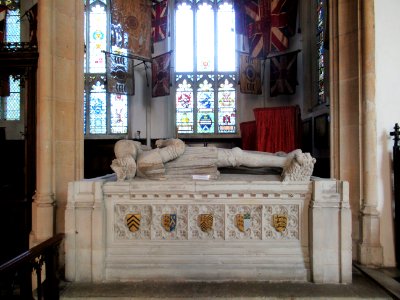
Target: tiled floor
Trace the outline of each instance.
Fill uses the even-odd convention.
[[[69,300],[76,299],[155,299],[275,299],[400,299],[400,283],[393,279],[399,275],[397,269],[371,269],[354,266],[353,271],[353,283],[346,285],[332,285],[305,283],[293,283],[281,282],[277,283],[263,282],[155,282],[150,281],[130,283],[108,283],[96,284],[74,283],[64,283],[61,295],[61,299]],[[390,290],[384,290],[385,285]]]

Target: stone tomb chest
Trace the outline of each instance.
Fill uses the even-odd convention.
[[[351,216],[349,207],[347,182],[332,180],[315,180],[307,182],[289,182],[271,181],[270,177],[263,175],[232,175],[223,174],[220,179],[211,181],[199,180],[177,180],[155,181],[143,179],[121,182],[101,180],[70,182],[66,218],[66,280],[87,282],[155,280],[181,280],[221,281],[228,280],[309,281],[320,283],[351,283]]]

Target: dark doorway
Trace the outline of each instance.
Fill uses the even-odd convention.
[[[29,236],[31,229],[32,200],[36,187],[36,74],[38,55],[37,47],[26,43],[0,43],[0,74],[17,79],[21,88],[21,118],[17,127],[17,122],[8,121],[3,118],[0,134],[0,144],[2,163],[2,172],[0,172],[0,234],[2,238],[2,247],[0,247],[0,264],[18,255],[29,248]]]

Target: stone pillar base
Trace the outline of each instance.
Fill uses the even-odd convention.
[[[29,242],[31,247],[36,245],[53,236],[54,232],[54,200],[52,195],[42,195],[36,194],[34,202],[32,204],[32,230],[30,234]]]
[[[379,214],[375,207],[369,206],[365,206],[361,215],[361,221],[362,241],[358,245],[358,257],[359,261],[362,265],[380,267],[383,263],[383,251],[382,247],[380,243],[380,223]]]
[[[359,262],[363,265],[367,266],[378,267],[382,266],[383,262],[383,250],[381,246],[379,244],[378,246],[374,245],[369,245],[365,243],[362,243],[358,244],[358,252]]]

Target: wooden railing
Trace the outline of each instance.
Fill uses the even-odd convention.
[[[393,132],[390,132],[390,135],[394,137],[393,156],[393,172],[394,194],[395,218],[394,222],[395,232],[395,250],[397,265],[398,269],[400,266],[400,208],[400,147],[399,143],[400,139],[400,126],[396,122]]]
[[[59,291],[58,264],[58,252],[59,246],[64,237],[64,234],[59,234],[53,237],[12,259],[0,266],[0,299],[22,299],[55,300],[59,299]],[[35,299],[33,296],[34,292],[32,286],[32,280],[35,276],[37,285]],[[45,280],[42,280],[42,268],[45,267]]]

